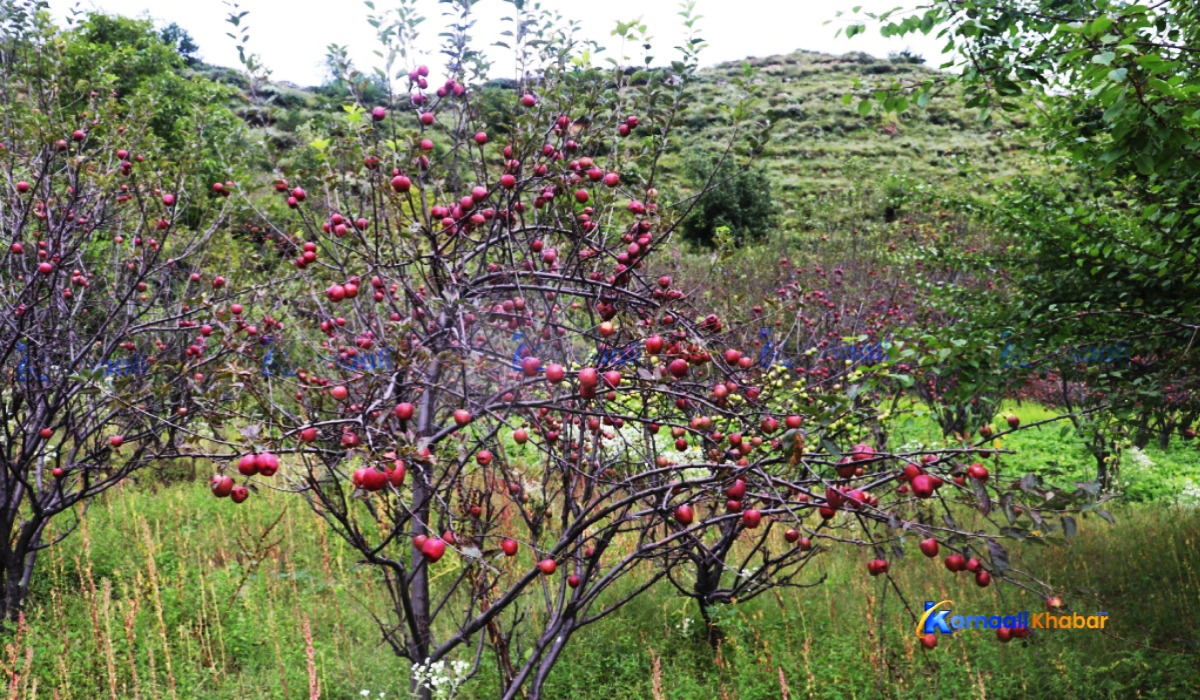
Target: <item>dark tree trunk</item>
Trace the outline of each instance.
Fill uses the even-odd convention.
[[[706,561],[697,567],[697,576],[694,590],[701,617],[705,627],[705,639],[714,650],[718,648],[723,640],[723,634],[710,613],[711,607],[719,602],[714,597],[719,588],[723,567],[721,562]]]
[[[0,546],[0,588],[4,592],[0,599],[0,622],[14,622],[26,603],[30,579],[37,559],[37,547],[40,540],[41,528],[32,522],[18,528],[10,519],[4,519],[0,525],[7,534]]]
[[[1171,423],[1167,423],[1159,432],[1158,439],[1160,449],[1164,451],[1168,450],[1170,446],[1170,440],[1177,426]]]
[[[1139,421],[1135,431],[1134,444],[1139,450],[1144,449],[1150,441],[1152,437],[1152,430],[1150,424],[1150,419],[1148,414],[1144,414]]]
[[[432,644],[431,623],[431,604],[428,566],[423,561],[422,553],[413,546],[412,571],[409,587],[414,635],[410,645],[409,655],[414,664],[424,664],[428,658]],[[430,476],[424,464],[414,473],[412,502],[413,512],[412,535],[428,535],[429,521],[431,492],[429,482]],[[417,434],[429,437],[434,431],[433,421],[438,392],[432,388],[437,385],[441,371],[441,364],[436,358],[429,368],[427,381],[428,389],[422,394]],[[415,679],[410,679],[411,690],[419,700],[432,700],[432,689],[415,685]]]
[[[1093,439],[1092,451],[1097,464],[1097,482],[1099,483],[1101,491],[1106,491],[1110,489],[1111,475],[1111,471],[1110,467],[1112,455],[1109,442],[1101,432],[1097,431]]]

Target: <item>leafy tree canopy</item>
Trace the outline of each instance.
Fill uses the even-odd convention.
[[[743,168],[730,158],[720,158],[694,150],[685,155],[683,165],[684,182],[694,191],[702,191],[710,187],[712,182],[722,182],[721,187],[710,189],[703,194],[682,228],[684,238],[703,245],[713,246],[719,229],[727,229],[737,245],[766,238],[775,222],[777,213],[774,201],[771,180],[761,168],[754,166]]]
[[[936,0],[907,15],[896,11],[870,16],[888,37],[933,32],[946,39],[947,73],[916,86],[895,83],[863,100],[898,112],[912,103],[924,106],[932,95],[953,82],[961,85],[967,106],[979,108],[981,120],[1002,118],[1032,100],[1041,115],[1039,125],[1047,152],[1065,157],[1069,176],[1052,184],[1020,183],[993,210],[1011,239],[999,253],[975,262],[988,269],[1010,271],[1020,292],[1011,304],[982,305],[980,318],[995,331],[1010,330],[1024,343],[1041,348],[1125,338],[1133,345],[1136,362],[1092,371],[1119,380],[1128,407],[1169,396],[1172,384],[1200,369],[1200,268],[1197,257],[1200,229],[1200,6],[1186,0],[1163,0],[1151,3],[1122,0]],[[863,32],[866,24],[853,24],[847,34]]]

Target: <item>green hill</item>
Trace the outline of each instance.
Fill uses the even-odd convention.
[[[978,119],[977,110],[964,109],[954,92],[933,100],[926,109],[913,109],[899,116],[872,114],[864,118],[857,110],[857,100],[847,107],[842,98],[893,80],[915,84],[936,75],[935,71],[900,57],[881,60],[859,52],[840,56],[802,51],[791,54],[746,60],[759,70],[765,116],[777,124],[766,161],[781,193],[788,195],[819,193],[852,186],[862,177],[878,178],[895,173],[930,181],[943,182],[973,176],[993,181],[1010,176],[1026,163],[1034,142],[1023,129],[1029,123],[1023,120],[987,128]],[[703,142],[720,138],[725,131],[718,105],[731,98],[731,77],[742,69],[740,63],[725,63],[703,71],[693,112],[685,120],[692,137]]]
[[[855,52],[840,56],[799,50],[793,53],[714,65],[699,72],[694,97],[675,134],[673,150],[663,164],[667,185],[688,189],[682,167],[689,152],[723,149],[733,128],[722,108],[738,99],[741,88],[734,79],[753,67],[759,117],[773,123],[772,139],[758,163],[770,180],[784,230],[840,229],[851,220],[889,217],[879,197],[920,184],[934,185],[939,191],[977,195],[1023,171],[1037,167],[1038,158],[1028,116],[1022,113],[988,125],[978,120],[978,110],[965,109],[958,94],[950,90],[933,99],[925,109],[910,109],[902,114],[858,113],[858,100],[869,91],[896,81],[910,85],[935,78],[939,72],[920,64],[921,59],[905,54],[882,59]],[[235,87],[231,108],[283,153],[307,141],[303,136],[305,124],[340,112],[350,93],[336,81],[311,88],[276,82],[259,86],[255,97],[248,94],[244,76],[236,70],[200,64],[193,69],[199,76]],[[370,99],[386,102],[385,92],[369,81],[363,83]],[[493,80],[486,89],[503,90],[508,81]],[[842,215],[855,208],[855,217]]]

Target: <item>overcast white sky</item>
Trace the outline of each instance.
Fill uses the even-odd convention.
[[[834,17],[838,10],[848,12],[857,5],[870,12],[918,5],[917,0],[698,0],[701,35],[710,46],[701,56],[705,64],[805,49],[839,54],[859,50],[879,56],[907,48],[923,55],[933,67],[943,62],[940,41],[919,35],[900,40],[884,40],[875,28],[850,40],[834,36],[837,28],[847,23]],[[362,69],[376,64],[374,30],[365,22],[369,11],[361,0],[240,0],[251,29],[251,51],[259,54],[277,79],[310,86],[324,80],[323,58],[330,43],[350,46],[351,56]],[[95,9],[128,16],[152,17],[159,25],[175,22],[187,30],[199,45],[202,58],[212,64],[237,66],[237,56],[226,19],[230,8],[221,0],[49,0],[52,10],[60,20],[70,8]],[[541,0],[541,5],[581,23],[584,35],[615,52],[618,41],[609,34],[617,21],[641,17],[649,26],[654,39],[656,66],[670,60],[683,35],[676,0]],[[511,6],[501,0],[483,0],[477,7],[476,37],[489,43],[499,39],[500,19]],[[424,36],[432,52],[437,44],[443,7],[435,0],[419,0],[425,17]],[[506,75],[507,60],[494,69],[495,76]],[[435,54],[426,57],[431,67],[442,64]],[[375,0],[377,9],[388,8],[389,0]]]

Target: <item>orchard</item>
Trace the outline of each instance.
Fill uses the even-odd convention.
[[[770,157],[775,127],[758,74],[748,67],[731,80],[712,173],[696,188],[680,185],[676,160],[696,121],[695,94],[709,88],[694,4],[681,7],[686,39],[664,68],[595,62],[590,45],[540,7],[514,1],[507,50],[518,71],[501,82],[477,46],[474,1],[446,1],[440,66],[422,58],[417,2],[371,15],[385,65],[373,76],[359,72],[342,48],[330,47],[338,106],[309,119],[303,144],[246,135],[288,117],[248,34],[253,15],[232,6],[230,34],[239,44],[244,124],[214,105],[191,107],[187,132],[155,133],[156,107],[137,106],[108,79],[58,84],[70,65],[66,42],[45,16],[16,12],[5,30],[3,157],[0,360],[3,366],[0,526],[0,616],[22,636],[42,578],[64,566],[44,553],[82,539],[92,556],[88,508],[183,480],[203,488],[208,517],[240,524],[237,586],[227,600],[214,593],[193,633],[210,641],[279,554],[276,524],[304,521],[321,534],[323,581],[353,566],[356,611],[391,660],[390,677],[415,698],[556,698],[591,633],[651,605],[664,608],[719,666],[758,628],[732,624],[746,607],[854,594],[833,590],[830,575],[856,581],[882,658],[885,623],[905,630],[907,653],[934,667],[960,637],[920,632],[929,605],[967,587],[1055,612],[1089,596],[1053,570],[1024,566],[1026,548],[1062,546],[1112,522],[1120,450],[1189,433],[1197,411],[1184,352],[1149,352],[1130,376],[1059,356],[1012,365],[1013,342],[985,328],[983,298],[1020,287],[992,269],[964,263],[968,255],[1001,255],[998,239],[973,241],[951,260],[940,246],[949,207],[926,201],[902,223],[905,239],[868,251],[818,244],[809,252],[768,246],[696,254],[681,238],[689,218],[731,182],[718,173],[751,170]],[[1096,461],[1094,481],[1054,473],[1016,447],[1068,425]],[[302,621],[310,698],[322,696],[318,652],[328,641]],[[988,644],[1035,649],[1044,633],[998,625]],[[635,21],[613,34],[649,51],[648,28]],[[136,608],[127,619],[134,684]],[[180,659],[164,658],[172,695]],[[172,632],[154,598],[165,651]],[[1138,426],[1120,411],[1146,409]],[[792,669],[778,668],[783,698]],[[256,536],[243,524],[271,520]]]

